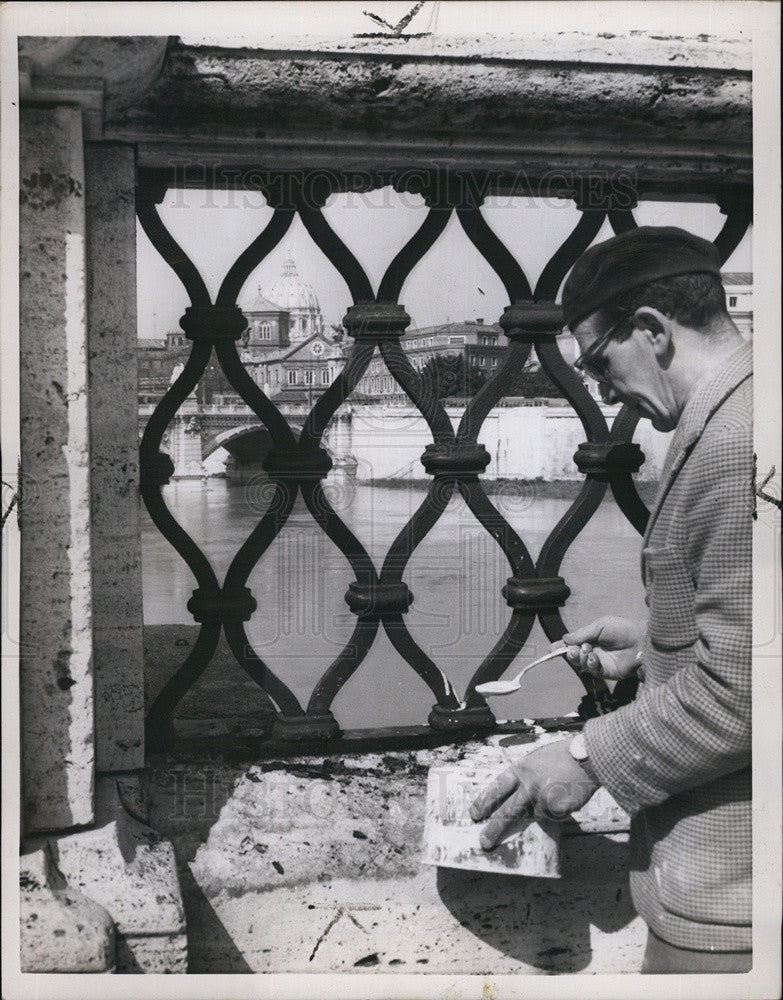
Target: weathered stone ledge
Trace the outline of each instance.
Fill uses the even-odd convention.
[[[630,906],[627,882],[627,816],[602,792],[564,826],[560,852],[561,879],[533,878],[434,867],[421,863],[428,768],[467,760],[498,768],[531,745],[513,737],[496,736],[456,746],[408,752],[320,757],[234,766],[217,759],[185,763],[160,759],[144,773],[144,786],[152,823],[175,845],[188,923],[189,972],[407,972],[474,973],[637,972],[646,931]]]
[[[23,40],[24,99],[81,101],[89,138],[137,144],[139,166],[246,165],[268,169],[399,170],[422,165],[503,172],[509,184],[523,176],[534,183],[556,171],[593,172],[631,171],[647,197],[686,184],[696,193],[752,184],[752,154],[750,50],[746,43],[703,35],[693,38],[632,33],[540,32],[505,38],[265,38],[258,49],[150,38],[104,39],[87,52],[81,40],[59,49],[52,39]],[[105,103],[95,87],[103,83]]]

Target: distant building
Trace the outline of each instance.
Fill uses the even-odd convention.
[[[332,383],[344,365],[346,349],[326,336],[319,301],[311,285],[299,278],[294,261],[288,257],[278,280],[250,295],[241,306],[248,320],[248,328],[239,344],[240,356],[252,378],[272,399],[307,402],[317,398]],[[462,355],[467,365],[491,377],[501,364],[508,344],[500,326],[486,324],[481,318],[407,330],[399,342],[413,367],[420,372],[434,356]],[[171,332],[163,339],[139,341],[139,402],[156,402],[168,388],[174,367],[185,362],[190,352],[190,343],[182,332]],[[354,391],[353,398],[403,403],[408,398],[389,372],[382,358],[376,353]],[[752,336],[752,274],[747,272],[724,272],[728,311],[744,338]],[[219,367],[212,361],[195,393],[198,400],[208,404],[217,392],[226,403],[238,399]],[[567,329],[556,338],[562,355],[572,365],[580,351],[574,337]],[[590,393],[599,399],[596,383],[586,380]],[[553,385],[552,396],[558,396]]]
[[[723,272],[722,278],[727,298],[727,309],[733,321],[745,339],[750,341],[753,331],[753,307],[752,303],[753,283],[753,275],[749,272]]]
[[[241,350],[242,360],[254,380],[273,399],[304,403],[315,398],[325,391],[343,367],[344,351],[324,334],[324,323],[318,299],[311,285],[299,278],[294,260],[289,257],[284,263],[280,277],[241,306],[249,321],[249,329]]]
[[[324,335],[324,323],[317,296],[310,285],[299,278],[294,261],[288,258],[284,263],[280,277],[264,289],[259,288],[240,304],[248,322],[248,327],[238,344],[241,359],[254,380],[272,398],[295,402],[306,402],[318,397],[331,383],[343,367],[344,350]],[[138,351],[139,367],[139,403],[157,402],[167,390],[175,370],[187,360],[192,345],[181,331],[171,332],[163,339],[140,339]],[[212,360],[195,392],[200,403],[232,403],[240,400],[217,363]]]
[[[304,341],[314,334],[322,335],[324,327],[319,301],[311,285],[299,277],[294,260],[289,256],[284,262],[281,275],[270,285],[263,290],[263,297],[271,303],[275,303],[277,308],[288,315],[288,322],[291,342]]]
[[[178,364],[184,364],[189,356],[192,344],[181,331],[167,334],[165,338],[140,338],[137,345],[138,369],[138,390],[140,403],[157,402],[168,389],[172,373]]]
[[[289,334],[291,317],[289,312],[265,296],[259,289],[258,293],[241,308],[248,321],[248,327],[241,342],[243,347],[258,352],[277,350],[290,346],[290,338]]]
[[[484,372],[489,378],[500,364],[506,348],[506,343],[501,326],[484,324],[483,318],[408,330],[401,338],[401,345],[412,366],[420,372],[433,357],[440,355],[463,355],[466,365]],[[356,394],[368,397],[407,399],[403,391],[390,374],[382,358],[376,355],[356,388]]]

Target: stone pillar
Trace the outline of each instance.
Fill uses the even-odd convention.
[[[352,412],[349,407],[343,407],[335,416],[330,426],[329,445],[334,464],[330,476],[335,481],[348,479],[355,480],[358,463],[352,452]]]
[[[184,401],[172,423],[170,454],[175,467],[172,479],[201,478],[203,473],[202,464],[202,450],[199,409],[195,396],[191,395]]]
[[[21,659],[20,670],[23,827],[26,832],[67,828],[93,821],[94,742],[88,397],[85,264],[85,215],[82,116],[79,107],[22,108],[20,111],[20,375],[21,461],[23,476],[37,482],[38,502],[24,509],[21,530]]]
[[[95,710],[96,766],[99,771],[118,771],[144,767],[144,685],[141,558],[138,481],[138,397],[136,284],[135,154],[131,146],[88,143],[85,148],[87,229],[91,491],[93,567],[93,644],[95,679]]]

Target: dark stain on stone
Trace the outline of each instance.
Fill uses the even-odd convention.
[[[389,965],[397,965],[404,964],[404,961],[398,958],[394,958],[389,961]]]
[[[58,381],[54,380],[51,383],[61,401],[67,406],[67,397],[65,392],[61,384]]]
[[[61,937],[65,936],[65,930],[60,928],[58,928],[53,931],[53,935],[56,937]]]
[[[553,946],[537,953],[537,957],[549,957],[569,953],[569,948],[558,946]]]
[[[282,865],[277,861],[272,861],[272,865],[279,874],[284,874],[284,869]]]
[[[366,834],[359,830],[355,830],[351,833],[353,837],[360,840],[366,840],[368,839]]]
[[[387,775],[404,772],[412,777],[418,777],[428,773],[428,765],[422,764],[405,755],[396,756],[386,755],[381,758],[381,768],[375,765],[366,767],[348,766],[342,758],[326,758],[320,761],[296,761],[276,759],[260,762],[255,765],[256,772],[284,770],[291,776],[304,778],[326,780],[348,780],[352,782],[356,779],[363,778],[379,779]],[[258,778],[250,780],[262,780]]]
[[[372,953],[361,958],[354,963],[354,967],[371,967],[379,964],[379,959],[377,953]]]
[[[82,184],[79,180],[64,173],[53,174],[47,171],[36,171],[26,178],[20,179],[20,205],[40,210],[54,206],[68,196],[81,198],[83,194]]]
[[[72,677],[70,673],[70,655],[68,650],[60,650],[54,662],[53,666],[56,677],[56,683],[59,689],[63,691],[68,691],[76,682]]]
[[[375,96],[379,96],[385,92],[388,91],[394,82],[394,76],[382,76],[373,80],[371,84],[371,88]]]

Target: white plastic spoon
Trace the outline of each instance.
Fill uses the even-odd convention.
[[[505,681],[501,680],[477,685],[475,689],[480,695],[504,695],[512,693],[519,689],[521,685],[521,680],[527,671],[550,660],[564,655],[568,647],[564,643],[562,647],[551,651],[525,666],[514,679]]]

